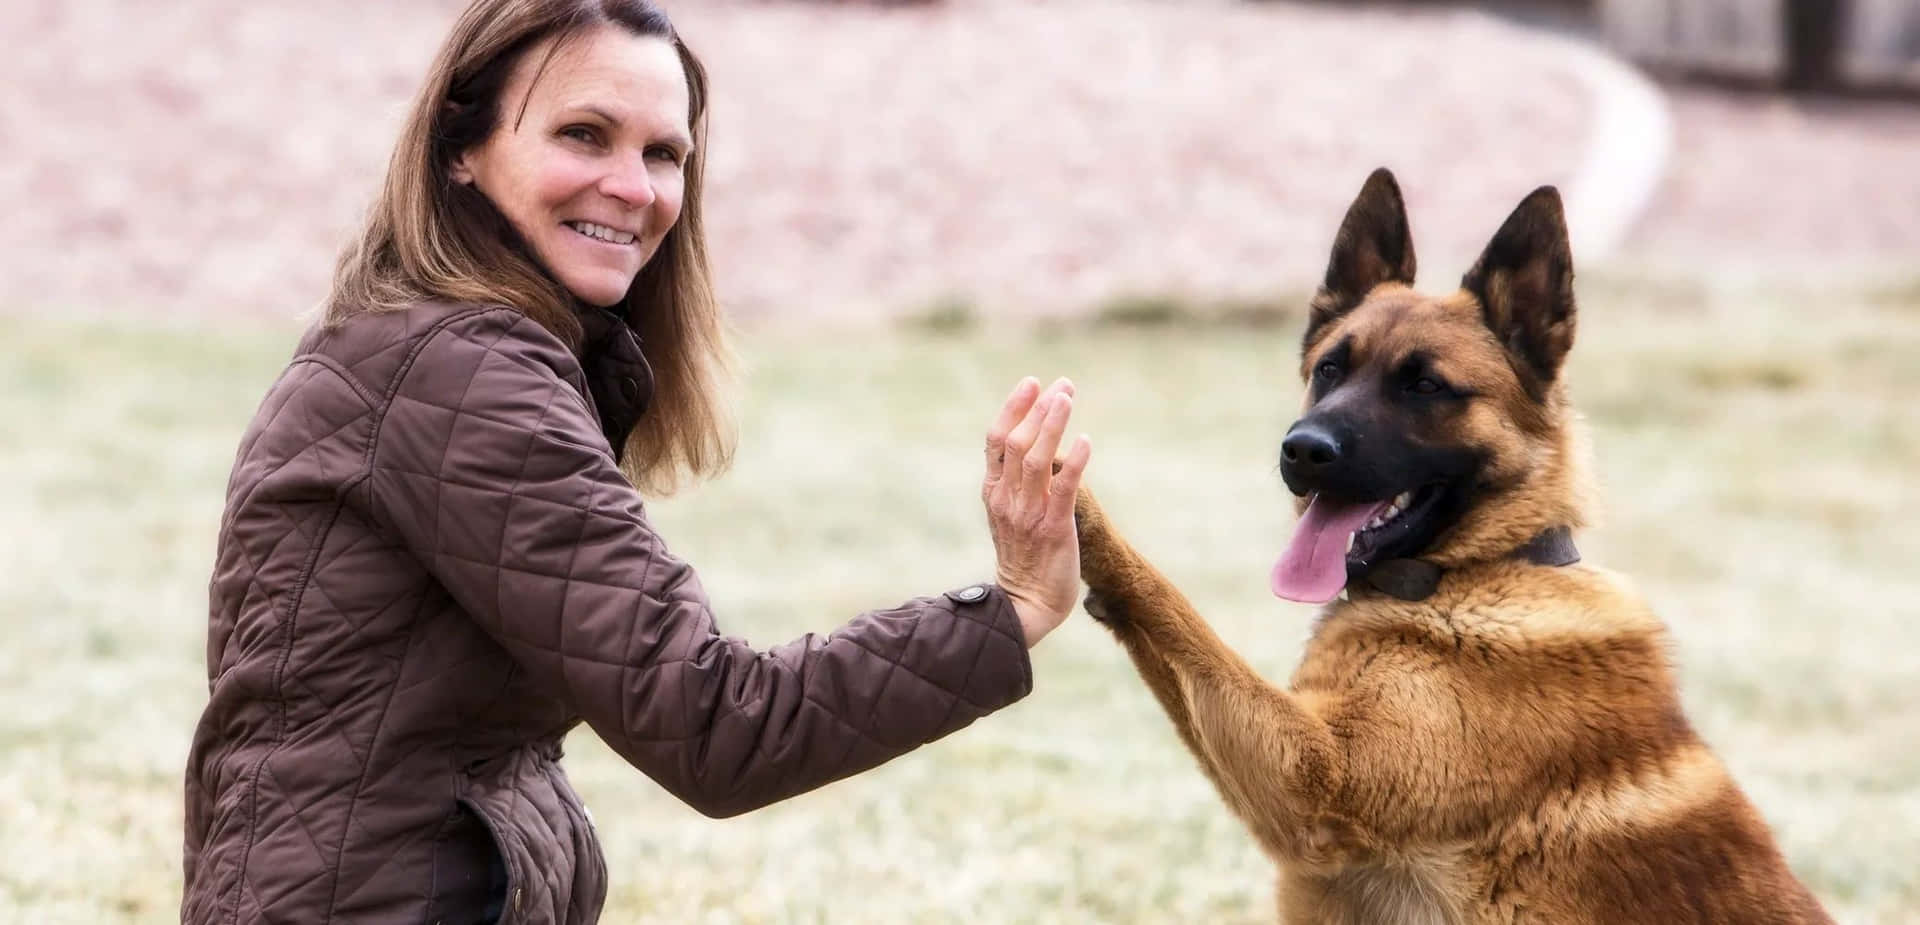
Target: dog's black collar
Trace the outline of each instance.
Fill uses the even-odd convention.
[[[1422,601],[1435,592],[1444,570],[1441,566],[1421,559],[1404,558],[1380,562],[1368,570],[1363,580],[1374,589],[1404,601]],[[1580,555],[1572,540],[1570,527],[1556,526],[1544,530],[1510,554],[1538,565],[1557,567],[1569,565],[1580,561]]]

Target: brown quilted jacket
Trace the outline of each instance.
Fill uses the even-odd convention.
[[[618,754],[697,810],[716,817],[746,812],[882,763],[1026,695],[1032,679],[1021,631],[1005,594],[989,584],[921,598],[764,652],[720,633],[694,570],[668,552],[614,458],[652,386],[629,328],[603,314],[578,356],[528,318],[506,308],[422,305],[403,312],[373,313],[309,333],[244,434],[229,486],[210,595],[209,697],[187,764],[184,922],[594,922],[604,897],[607,871],[591,824],[559,763],[561,738],[584,719]]]

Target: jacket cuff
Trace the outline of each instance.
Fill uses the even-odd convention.
[[[982,705],[991,704],[990,709],[998,709],[1024,698],[1033,688],[1032,666],[1022,627],[1010,598],[1002,587],[994,583],[986,582],[944,592],[956,618],[972,621],[987,629],[972,683],[967,686],[978,692]]]

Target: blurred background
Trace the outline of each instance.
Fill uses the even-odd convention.
[[[1018,375],[1075,377],[1077,425],[1096,439],[1090,480],[1124,528],[1269,678],[1290,673],[1313,612],[1268,596],[1264,578],[1292,523],[1273,448],[1298,404],[1298,325],[1342,212],[1371,168],[1391,166],[1407,194],[1425,290],[1449,290],[1505,214],[1533,187],[1552,182],[1567,196],[1584,316],[1570,384],[1592,427],[1605,517],[1581,542],[1587,557],[1630,574],[1672,625],[1688,711],[1774,826],[1794,865],[1844,922],[1920,922],[1920,281],[1920,0],[1559,0],[1375,4],[1238,0],[936,0],[862,3],[663,0],[713,76],[708,213],[720,289],[740,332],[742,448],[731,475],[653,505],[662,532],[701,570],[725,629],[766,645],[991,574],[975,471],[979,433]],[[165,921],[178,915],[182,761],[204,695],[205,590],[226,473],[245,422],[325,292],[334,257],[370,199],[408,102],[459,1],[13,0],[0,11],[0,418],[0,846],[0,922]],[[1117,646],[1081,617],[1036,650],[1036,692],[1024,703],[887,767],[738,820],[703,820],[577,733],[568,760],[605,837],[613,883],[608,922],[1270,922],[1272,870],[1196,771]]]

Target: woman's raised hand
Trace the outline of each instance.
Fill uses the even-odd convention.
[[[1075,493],[1092,452],[1089,438],[1081,434],[1056,468],[1056,457],[1071,414],[1074,386],[1063,377],[1041,391],[1038,380],[1028,377],[1017,385],[986,434],[986,473],[981,491],[997,556],[997,581],[1011,599],[1030,647],[1065,620],[1076,606],[1079,589],[1079,553],[1073,519]]]

